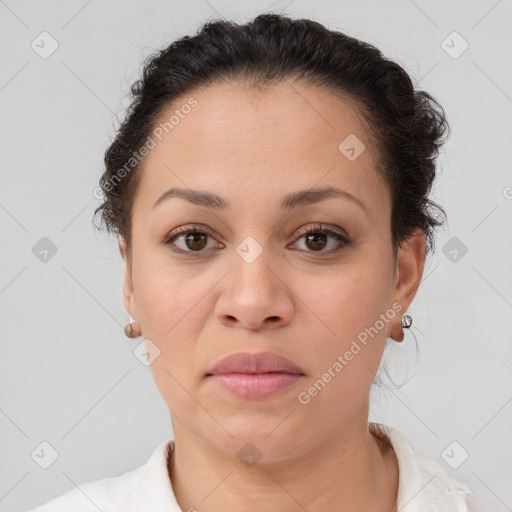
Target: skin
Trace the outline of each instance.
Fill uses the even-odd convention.
[[[119,247],[126,264],[123,292],[126,311],[140,323],[141,333],[161,350],[151,367],[155,381],[170,410],[176,449],[170,478],[180,508],[207,511],[324,511],[343,505],[343,511],[395,511],[399,471],[393,450],[379,443],[368,429],[368,396],[388,337],[403,340],[400,318],[415,296],[423,271],[426,241],[418,229],[394,257],[391,238],[391,201],[388,188],[375,169],[378,158],[356,105],[336,93],[301,83],[286,81],[260,91],[237,83],[208,86],[176,101],[169,112],[183,105],[191,94],[199,104],[148,154],[132,209],[132,245],[128,248],[120,237]],[[222,357],[242,350],[255,352],[270,350],[300,365],[305,375],[296,386],[264,400],[246,400],[223,391],[205,374]],[[351,345],[352,341],[398,302],[403,308],[306,406],[297,400],[298,393],[308,389]],[[331,185],[349,191],[365,205],[365,210],[349,200],[337,197],[286,212],[278,210],[281,197],[293,191]],[[231,203],[231,209],[219,212],[174,197],[153,208],[158,197],[172,186],[216,193]],[[322,258],[338,241],[329,237],[316,245],[296,231],[319,222],[346,230],[350,243]],[[209,236],[206,246],[185,242],[186,233],[174,243],[189,254],[178,255],[162,243],[174,229],[198,222]],[[367,148],[352,162],[337,147],[349,134],[355,134]],[[263,252],[249,264],[235,250],[248,235],[258,242]],[[248,468],[237,456],[238,450],[250,441],[263,455],[255,465]],[[198,246],[203,253],[197,259],[189,256]]]

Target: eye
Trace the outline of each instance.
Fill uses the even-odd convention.
[[[321,224],[315,224],[299,231],[300,240],[304,239],[306,249],[300,249],[306,252],[310,252],[317,253],[321,256],[328,255],[337,252],[350,243],[350,241],[342,231],[331,227],[327,227]],[[173,231],[163,242],[164,245],[169,245],[173,251],[181,254],[185,253],[192,256],[199,256],[206,251],[208,243],[208,237],[213,238],[203,226],[194,224],[180,227]],[[324,250],[329,244],[329,238],[335,240],[334,247],[330,249]],[[212,247],[222,248],[223,244],[213,242]],[[177,242],[182,243],[180,247]]]
[[[350,242],[343,232],[336,229],[326,227],[320,224],[316,224],[299,231],[299,234],[306,247],[306,252],[321,253],[321,256],[331,254],[341,250],[344,246],[349,244]],[[331,249],[324,250],[327,245],[328,247],[329,238],[333,239],[337,241]]]
[[[202,250],[207,246],[207,237],[214,238],[205,231],[204,227],[197,225],[187,225],[179,228],[172,232],[169,236],[163,243],[166,245],[170,245],[173,251],[181,253],[201,253],[206,251]],[[176,241],[180,241],[183,245],[181,247],[177,246]],[[221,244],[213,244],[218,247],[223,245]]]

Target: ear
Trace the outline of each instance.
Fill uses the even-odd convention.
[[[395,274],[394,288],[392,298],[392,303],[399,303],[402,307],[398,319],[392,323],[391,330],[389,336],[397,341],[402,341],[404,336],[400,321],[401,315],[406,312],[416,294],[422,278],[425,263],[426,249],[424,233],[420,228],[416,228],[413,233],[402,245],[398,250]]]
[[[121,235],[118,241],[121,255],[125,263],[125,269],[123,283],[123,302],[126,310],[132,319],[137,320],[138,316],[132,278],[132,262],[131,253],[127,250],[126,243],[123,237]]]

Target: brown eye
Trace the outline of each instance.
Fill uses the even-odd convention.
[[[305,236],[306,242],[306,246],[310,249],[315,251],[322,250],[327,244],[327,236],[322,233],[312,233]]]
[[[318,223],[299,233],[300,239],[295,243],[303,242],[305,247],[300,252],[315,253],[319,256],[328,256],[335,253],[343,248],[350,243],[349,239],[342,233],[326,227]],[[215,240],[212,236],[205,232],[203,227],[199,225],[194,225],[190,226],[184,226],[176,230],[167,237],[162,243],[169,246],[175,252],[192,256],[200,256],[208,253],[208,239]],[[222,248],[223,244],[217,242],[212,244],[212,248]]]
[[[316,253],[320,256],[327,256],[340,250],[350,243],[349,239],[342,233],[319,224],[317,224],[299,232],[300,237],[299,241],[304,245],[305,249],[301,249],[307,253]],[[336,243],[332,243],[333,239]]]
[[[179,228],[172,232],[163,242],[164,245],[168,245],[174,252],[185,254],[192,256],[198,256],[207,253],[209,240],[210,242],[210,246],[219,248],[223,245],[219,243],[212,243],[216,240],[204,230],[206,229],[200,225],[187,225]]]
[[[206,241],[208,236],[204,233],[190,233],[185,236],[184,241],[188,249],[193,251],[197,251],[203,249],[206,245]]]

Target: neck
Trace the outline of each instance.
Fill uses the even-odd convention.
[[[366,417],[364,422],[356,421],[347,428],[308,451],[279,462],[265,463],[261,461],[249,467],[241,463],[239,459],[231,456],[198,438],[180,423],[173,421],[175,448],[169,474],[176,499],[182,510],[200,510],[204,512],[258,511],[281,512],[340,510],[351,512],[369,509],[379,512],[396,512],[398,481],[398,467],[396,458],[391,446],[380,440],[369,431]]]

